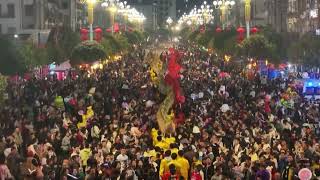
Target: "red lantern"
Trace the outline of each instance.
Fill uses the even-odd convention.
[[[255,27],[254,27],[250,30],[251,34],[255,34],[260,31],[259,30],[259,29]]]
[[[107,30],[105,31],[109,33],[113,31],[112,30],[111,28],[107,28],[109,29],[105,29]]]
[[[245,31],[245,29],[241,27],[240,26],[237,30],[237,31],[240,35],[241,32],[243,34]]]
[[[222,31],[222,30],[219,26],[217,29],[216,27],[216,32],[219,33],[223,32]]]
[[[116,33],[120,31],[120,27],[118,23],[114,23],[113,29],[114,27],[113,31],[114,29],[114,33],[115,31]]]
[[[241,43],[244,39],[244,37],[245,29],[241,27],[240,26],[237,30],[238,34],[237,39],[238,43]]]
[[[200,26],[200,30],[199,28],[200,32],[200,33],[204,33],[205,31],[206,30],[204,25]]]
[[[88,40],[88,35],[89,31],[87,29],[83,28],[80,30],[81,38],[81,40],[84,41]]]
[[[102,29],[101,28],[97,28],[94,30],[95,34],[95,40],[98,42],[100,42],[102,38]]]

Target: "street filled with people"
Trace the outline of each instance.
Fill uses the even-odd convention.
[[[305,99],[298,88],[293,85],[296,76],[290,75],[286,78],[269,79],[256,72],[249,78],[240,65],[236,65],[231,61],[226,62],[223,58],[190,46],[181,46],[179,49],[183,54],[179,60],[182,68],[180,72],[180,84],[185,99],[183,103],[175,103],[173,110],[176,116],[181,117],[169,131],[162,132],[157,121],[157,112],[165,97],[150,78],[150,66],[145,60],[143,51],[136,51],[123,56],[120,60],[112,62],[90,74],[86,70],[78,69],[76,77],[67,76],[65,80],[60,81],[51,76],[44,79],[33,78],[27,81],[9,82],[6,92],[8,97],[0,108],[0,180],[13,179],[41,179],[52,180],[67,179],[110,180],[181,180],[291,180],[304,178],[315,179],[320,178],[320,130],[319,126],[320,110],[319,101]],[[166,62],[170,57],[170,53],[166,51],[161,54],[161,61]]]

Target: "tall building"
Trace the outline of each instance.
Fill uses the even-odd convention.
[[[174,20],[178,19],[177,18],[176,1],[177,0],[155,0],[154,3],[156,3],[157,7],[157,22],[158,26],[162,27],[166,25],[166,21],[169,17]]]
[[[154,30],[157,28],[158,24],[157,25],[158,15],[158,11],[157,3],[152,1],[153,0],[136,0],[136,1],[132,3],[132,6],[136,8],[137,11],[142,13],[146,18],[146,20],[144,23],[144,28],[147,29]]]
[[[288,0],[266,0],[267,17],[267,24],[272,25],[270,26],[278,32],[287,32],[287,14],[288,4]]]
[[[268,0],[251,0],[251,15],[250,26],[263,26],[267,24],[267,14],[266,1]],[[237,26],[242,26],[242,27],[246,25],[245,20],[245,5],[244,1],[236,1],[236,3],[234,7],[232,9],[230,13],[230,22],[231,24],[235,24]]]
[[[13,35],[15,34],[28,37],[29,36],[33,37],[34,41],[41,41],[49,34],[51,27],[64,24],[64,25],[69,26],[75,30],[78,24],[77,15],[78,4],[76,0],[0,0],[0,34]]]
[[[145,16],[147,18],[145,23],[145,27],[149,29],[156,29],[160,27],[162,27],[166,25],[166,20],[170,17],[174,20],[178,19],[177,18],[176,0],[127,0],[130,5],[134,7],[140,12],[142,12]]]
[[[314,33],[320,28],[320,19],[318,13],[319,15],[320,0],[289,0],[288,13],[288,17],[287,21],[288,25],[288,31],[290,32],[302,34],[309,32]]]

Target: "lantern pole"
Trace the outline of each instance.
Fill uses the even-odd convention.
[[[90,41],[93,41],[93,17],[94,5],[96,1],[97,0],[87,0],[88,10],[88,17],[89,29],[89,33]]]
[[[251,37],[250,36],[250,26],[251,10],[251,0],[245,0],[245,16],[246,26],[246,30],[247,38]]]

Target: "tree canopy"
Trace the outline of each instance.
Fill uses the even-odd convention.
[[[306,34],[299,39],[295,42],[291,44],[288,50],[289,59],[290,58],[293,62],[300,63],[304,64],[308,66],[320,66],[320,41],[320,37],[315,35],[310,34]]]
[[[70,27],[62,26],[57,26],[53,28],[52,29],[49,35],[47,45],[48,56],[54,61],[59,63],[65,61],[65,60],[70,58],[71,54],[70,53],[73,49],[80,41],[80,36],[78,32],[73,32],[71,28]]]
[[[0,62],[0,73],[4,75],[13,75],[17,73],[23,73],[26,71],[26,67],[24,62],[23,61],[20,53],[17,47],[13,43],[12,41],[5,37],[0,37],[0,51],[1,55]]]
[[[107,55],[106,54],[102,45],[95,41],[84,41],[79,44],[72,50],[71,57],[71,63],[73,64],[90,63],[94,62],[98,60],[105,59]]]
[[[267,40],[266,37],[260,34],[256,34],[258,35],[253,35],[246,39],[241,43],[238,46],[238,55],[253,58],[260,59],[264,59],[268,58],[269,59],[274,63],[276,63],[277,58],[275,52],[275,45]]]

